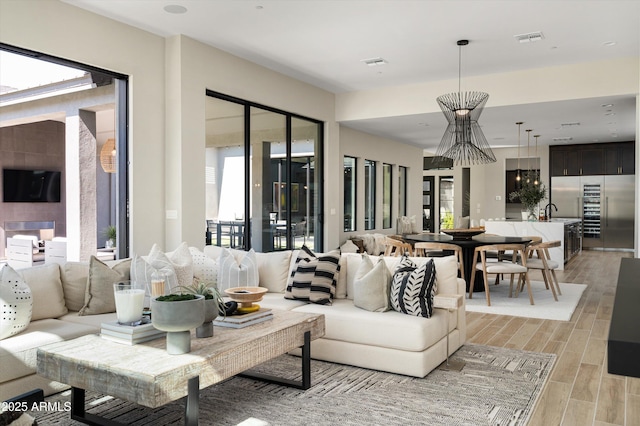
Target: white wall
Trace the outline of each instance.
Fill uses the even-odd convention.
[[[422,222],[422,149],[414,146],[368,134],[341,125],[340,130],[340,167],[334,168],[333,173],[340,176],[339,191],[330,191],[326,194],[327,199],[336,199],[339,203],[339,209],[337,213],[341,220],[339,226],[341,243],[351,236],[367,233],[374,233],[395,234],[398,208],[398,166],[407,167],[407,216],[415,215],[420,227]],[[342,168],[342,160],[345,155],[357,158],[357,208],[356,232],[344,232],[343,220],[344,216],[344,186]],[[364,174],[364,159],[377,162],[376,167],[376,227],[372,230],[364,230]],[[382,200],[383,178],[382,163],[392,164],[392,227],[385,230],[382,226]]]
[[[151,34],[57,1],[22,0],[18,1],[3,1],[0,7],[0,42],[91,65],[130,76],[129,109],[130,160],[135,166],[130,171],[131,253],[146,254],[154,242],[164,242],[164,197],[165,89],[164,39]]]

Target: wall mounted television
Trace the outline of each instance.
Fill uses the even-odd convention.
[[[61,184],[61,171],[31,170],[3,169],[3,202],[60,202]]]

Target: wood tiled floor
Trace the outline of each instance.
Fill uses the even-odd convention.
[[[622,252],[584,251],[566,265],[565,271],[558,271],[559,282],[587,284],[586,288],[570,322],[534,319],[467,312],[467,340],[474,343],[552,353],[557,354],[557,360],[545,389],[529,422],[529,426],[570,425],[595,425],[599,426],[612,425],[640,426],[640,379],[608,374],[606,360],[607,340],[621,257],[633,257],[632,253]],[[532,279],[541,280],[541,275],[533,273]]]

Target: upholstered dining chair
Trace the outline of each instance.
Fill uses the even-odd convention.
[[[490,295],[490,288],[488,278],[488,274],[502,274],[511,275],[509,291],[510,297],[513,293],[514,276],[518,274],[518,281],[516,281],[516,297],[518,294],[520,279],[526,284],[531,305],[534,304],[528,273],[527,262],[524,244],[496,244],[476,247],[474,251],[474,255],[473,264],[478,271],[482,271],[484,280],[485,292],[487,302],[487,306],[491,306]],[[511,252],[512,256],[510,261],[503,258],[493,262],[487,262],[487,252],[491,251],[498,252]],[[476,274],[472,272],[469,290],[469,299],[472,298]],[[517,263],[519,258],[521,263]]]
[[[526,265],[528,269],[533,269],[541,271],[546,288],[551,290],[555,301],[558,301],[557,295],[562,295],[557,277],[555,271],[559,266],[558,262],[551,259],[549,251],[549,248],[560,247],[562,243],[558,240],[543,242],[526,247],[527,258]]]
[[[421,257],[442,256],[444,251],[453,251],[457,258],[460,272],[460,277],[464,278],[464,267],[462,249],[460,246],[454,244],[434,242],[416,242],[414,245],[414,250],[415,256]]]
[[[406,254],[413,257],[413,250],[412,245],[408,243],[395,238],[387,237],[385,239],[385,249],[384,256],[392,256],[399,257]]]

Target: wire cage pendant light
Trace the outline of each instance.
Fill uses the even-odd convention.
[[[116,154],[115,139],[109,137],[101,149],[100,154],[100,163],[103,170],[107,173],[116,173]]]
[[[483,164],[495,162],[497,161],[478,123],[478,119],[489,97],[488,93],[472,91],[461,92],[461,54],[462,46],[469,44],[468,40],[460,40],[456,43],[459,47],[459,92],[442,95],[436,99],[449,124],[436,151],[436,157],[446,157],[452,159],[455,163],[460,165]]]

